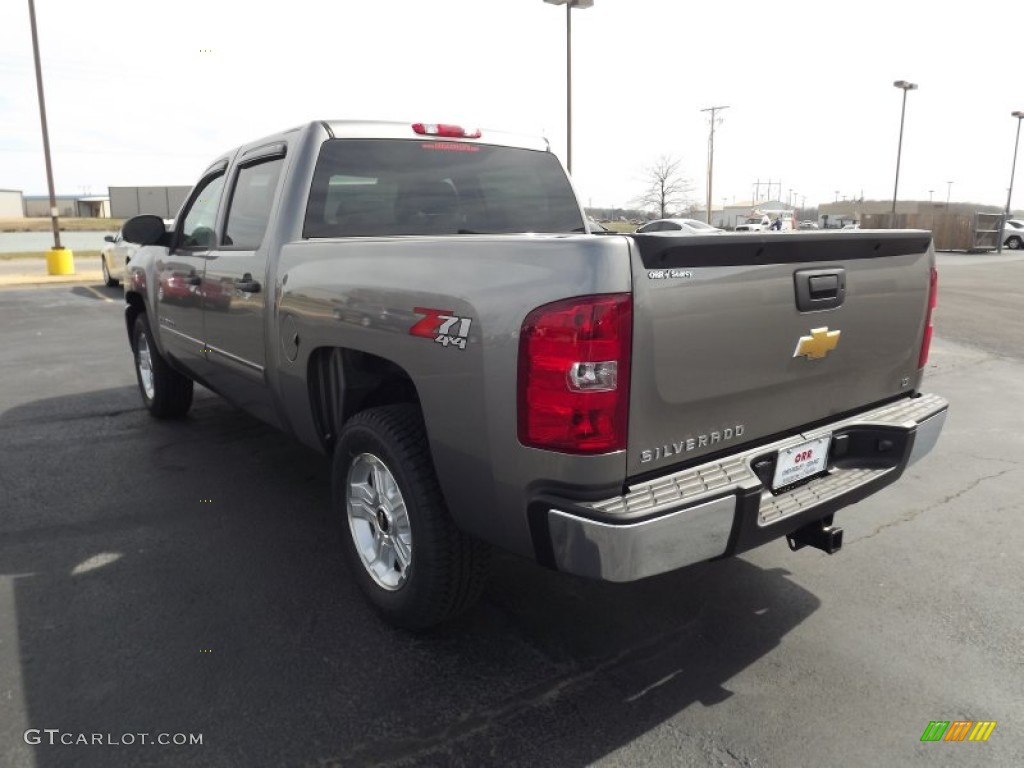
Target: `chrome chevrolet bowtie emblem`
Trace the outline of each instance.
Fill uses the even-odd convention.
[[[838,345],[841,331],[829,331],[828,327],[812,329],[809,336],[801,336],[792,357],[804,356],[811,360],[823,358]]]

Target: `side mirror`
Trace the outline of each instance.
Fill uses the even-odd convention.
[[[166,235],[167,231],[163,219],[155,215],[143,214],[131,218],[123,225],[122,234],[124,240],[143,246],[157,244]]]
[[[103,238],[105,242],[114,243],[115,241],[115,237],[111,235],[107,235]]]

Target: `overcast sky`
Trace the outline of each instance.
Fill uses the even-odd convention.
[[[664,154],[678,158],[700,201],[706,184],[708,122],[701,108],[728,104],[716,133],[714,202],[750,200],[756,181],[781,180],[783,201],[792,193],[810,205],[843,197],[892,198],[902,92],[891,84],[900,78],[920,84],[908,94],[899,198],[944,201],[951,180],[953,200],[1005,205],[1017,122],[1009,113],[1024,108],[1020,18],[1006,2],[940,3],[898,2],[683,2],[679,0],[595,0],[593,8],[573,11],[574,181],[586,205],[627,205],[643,188],[644,170]],[[35,0],[57,193],[106,193],[106,186],[192,185],[209,160],[231,147],[317,118],[452,122],[544,134],[565,160],[565,10],[537,0],[296,0],[251,4],[213,0],[92,0]],[[26,0],[4,0],[0,19],[0,187],[44,195],[46,184]],[[1024,207],[1024,176],[1020,174],[1014,207]]]

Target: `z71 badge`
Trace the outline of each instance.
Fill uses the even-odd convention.
[[[471,318],[452,315],[451,310],[416,307],[413,312],[426,316],[411,327],[409,331],[410,335],[433,339],[433,341],[445,347],[452,346],[465,350],[472,321]]]

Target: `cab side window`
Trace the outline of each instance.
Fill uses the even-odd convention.
[[[184,216],[179,243],[181,247],[200,249],[213,247],[216,243],[215,228],[216,216],[224,186],[225,178],[222,173],[205,181]]]
[[[259,249],[267,227],[272,205],[283,163],[283,157],[243,167],[239,170],[232,195],[227,220],[223,246],[249,250]]]

